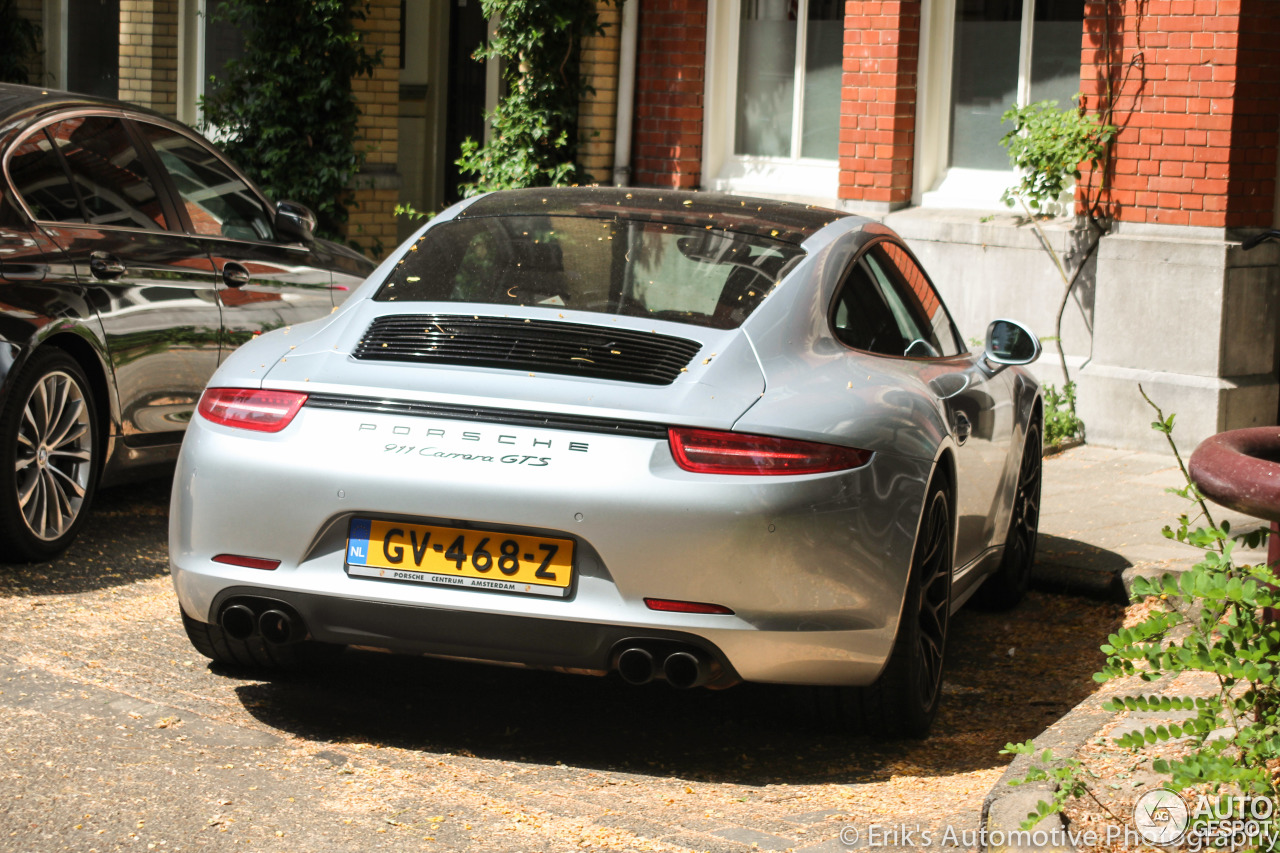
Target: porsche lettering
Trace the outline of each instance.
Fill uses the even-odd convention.
[[[590,443],[579,441],[566,441],[560,438],[524,437],[508,433],[488,434],[476,430],[454,431],[433,427],[417,432],[426,439],[436,439],[453,437],[462,441],[473,442],[491,441],[500,445],[515,446],[525,445],[530,448],[547,450],[558,447],[574,452],[589,452]],[[389,427],[391,434],[398,436],[406,436],[415,434],[414,430],[408,426],[397,424]],[[389,429],[372,423],[364,422],[357,429],[361,432],[376,432]]]

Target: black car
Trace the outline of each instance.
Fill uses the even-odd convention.
[[[207,379],[234,348],[257,334],[327,314],[374,268],[369,260],[342,246],[313,238],[314,215],[291,201],[274,205],[201,135],[156,113],[131,105],[31,87],[0,84],[0,464],[0,561],[44,560],[67,546],[83,522],[97,486],[160,470],[173,460]]]

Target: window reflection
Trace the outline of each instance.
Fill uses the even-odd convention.
[[[210,150],[182,135],[155,125],[143,123],[140,127],[174,181],[196,234],[262,241],[274,239],[270,217],[251,188],[224,162]]]
[[[50,126],[48,131],[67,163],[91,224],[165,230],[167,226],[159,198],[120,119],[102,116],[92,116],[61,121]]]

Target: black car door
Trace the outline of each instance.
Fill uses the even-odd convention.
[[[175,229],[176,213],[123,116],[105,113],[62,118],[35,131],[58,153],[75,195],[60,206],[45,206],[40,225],[71,261],[99,315],[114,377],[124,439],[129,446],[177,445],[205,384],[217,365],[222,325],[214,267],[200,242]]]
[[[250,184],[229,163],[203,141],[155,123],[137,121],[137,127],[154,152],[179,201],[178,216],[184,228],[206,250],[215,269],[219,272],[218,291],[223,323],[222,357],[256,334],[318,317],[330,312],[334,304],[332,275],[312,246],[278,241],[273,228],[274,214]]]

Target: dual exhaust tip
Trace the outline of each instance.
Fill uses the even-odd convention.
[[[236,603],[224,607],[219,616],[218,622],[223,631],[231,638],[238,641],[245,641],[257,635],[269,643],[283,645],[301,641],[306,635],[306,629],[301,619],[295,615],[268,602],[264,602],[265,609],[257,611],[246,603]]]
[[[629,684],[638,685],[646,684],[660,676],[675,688],[686,689],[707,685],[713,674],[712,665],[705,655],[694,649],[683,649],[656,655],[648,649],[638,646],[631,646],[623,650],[618,656],[616,668],[620,676]]]

